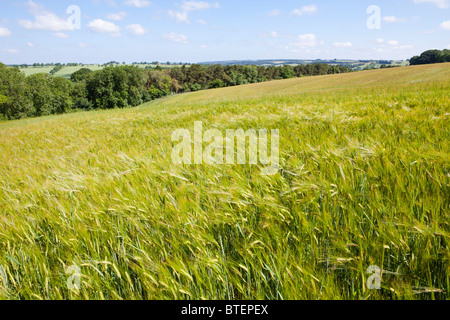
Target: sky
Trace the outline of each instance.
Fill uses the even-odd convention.
[[[146,61],[194,62],[231,60],[286,59],[368,59],[405,60],[426,50],[450,48],[450,0],[342,0],[273,1],[259,0],[215,0],[209,1],[173,0],[61,0],[57,1],[35,0],[0,0],[0,62],[9,64],[62,62],[91,63],[101,63],[116,61],[129,63]]]

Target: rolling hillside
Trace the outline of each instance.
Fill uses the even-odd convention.
[[[358,71],[368,69],[379,69],[381,66],[386,65],[400,67],[409,65],[409,61],[399,60],[342,60],[338,59],[330,60],[315,59],[317,60],[278,59],[274,60],[273,59],[269,60],[240,60],[222,61],[200,62],[200,64],[213,65],[211,64],[232,65],[252,65],[265,66],[302,65],[318,63],[323,63],[331,65],[337,65],[345,67],[348,67],[354,71]]]
[[[64,66],[60,71],[56,72],[54,76],[58,77],[62,77],[70,80],[71,75],[76,72],[83,68],[86,68],[95,71],[101,70],[105,67],[98,65],[90,65],[68,66]],[[39,73],[51,74],[50,73],[54,67],[50,66],[38,67],[29,66],[24,68],[19,69],[27,76]],[[137,66],[140,68],[150,67],[154,68],[158,65],[146,64],[138,64]],[[165,69],[171,69],[169,68],[179,67],[179,65],[165,65],[161,65],[161,67]]]
[[[131,109],[87,112],[0,123],[0,279],[0,299],[374,299],[448,299],[449,286],[450,188],[450,63],[276,81],[176,95]],[[195,121],[203,121],[203,129],[280,129],[280,172],[274,176],[260,176],[260,165],[174,165],[171,159],[173,131],[182,128],[193,132]],[[81,272],[81,291],[68,291],[66,269],[77,265]],[[367,285],[369,266],[378,266],[383,274],[380,290],[370,290]]]

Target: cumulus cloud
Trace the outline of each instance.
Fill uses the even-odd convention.
[[[317,5],[307,5],[309,6],[304,6],[300,9],[294,9],[292,13],[296,15],[301,16],[307,14],[311,14],[317,12],[318,8],[317,9]]]
[[[118,37],[121,35],[120,31],[121,31],[120,27],[113,23],[100,19],[96,19],[92,21],[87,25],[89,29],[96,33],[107,34],[108,34],[113,37]]]
[[[214,8],[218,8],[221,6],[217,3],[212,3],[201,1],[184,1],[181,6],[181,11],[177,11],[169,10],[168,12],[170,17],[175,19],[177,22],[190,24],[189,17],[189,13],[193,11],[204,10]]]
[[[293,46],[301,49],[308,48],[316,47],[324,43],[324,42],[318,40],[316,35],[314,34],[305,34],[301,35],[297,35],[296,42],[291,44]]]
[[[138,8],[143,8],[151,6],[152,3],[150,1],[146,0],[128,0],[123,3],[123,4],[128,6],[132,6]]]
[[[400,18],[393,16],[385,16],[387,17],[383,17],[382,20],[386,22],[396,23],[397,22],[406,22],[406,19],[402,18]]]
[[[58,16],[54,13],[47,10],[42,6],[37,4],[30,0],[27,4],[28,9],[30,14],[34,16],[35,21],[27,20],[19,20],[19,24],[26,29],[31,30],[38,30],[61,31],[73,30],[75,27],[66,20]]]
[[[221,6],[217,3],[212,4],[208,2],[198,1],[184,1],[181,7],[183,10],[184,11],[189,12],[198,10],[202,10],[212,8],[218,8]]]
[[[7,48],[9,49],[3,49],[2,52],[13,54],[19,53],[19,51],[15,49]]]
[[[54,33],[53,36],[59,38],[68,38],[70,37],[66,34],[61,32],[56,32],[58,33]]]
[[[123,12],[116,13],[112,13],[108,14],[107,18],[110,20],[119,21],[123,20],[125,18],[126,14],[126,13],[122,11]]]
[[[271,32],[264,33],[259,36],[262,38],[267,38],[271,37],[272,38],[276,38],[280,37],[280,34],[278,32],[274,31],[269,31]]]
[[[440,28],[447,31],[450,31],[450,20],[446,21],[445,21],[441,23]]]
[[[117,7],[116,1],[114,0],[91,0],[94,4],[98,6],[99,6],[100,4],[101,6],[104,1],[108,6]]]
[[[126,25],[126,29],[132,33],[132,34],[137,35],[143,35],[147,33],[149,31],[141,25],[139,24],[132,24],[127,26]]]
[[[387,44],[393,46],[398,46],[399,45],[399,41],[393,40],[389,41],[388,40]]]
[[[354,45],[350,42],[336,42],[332,45],[335,47],[340,48],[348,48],[353,46]]]
[[[183,22],[189,24],[190,22],[188,18],[188,13],[186,12],[177,12],[170,10],[168,12],[170,16],[171,17],[177,20],[177,22]]]
[[[430,3],[438,7],[438,8],[445,9],[449,8],[449,1],[447,0],[414,0],[414,3],[418,4],[423,3]]]
[[[8,28],[0,27],[0,37],[4,37],[12,35],[11,34],[10,30],[6,29]]]
[[[393,40],[387,41],[381,38],[376,41],[380,45],[373,49],[379,52],[410,52],[408,51],[414,48],[412,45],[410,45],[401,44],[398,40]]]
[[[187,44],[189,43],[188,38],[183,34],[179,34],[171,32],[172,33],[166,33],[162,35],[164,39],[169,41],[178,43]]]

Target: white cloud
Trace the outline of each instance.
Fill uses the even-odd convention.
[[[212,8],[218,8],[221,6],[217,3],[211,4],[211,3],[200,1],[184,1],[181,7],[183,11],[189,12],[198,10],[202,10]]]
[[[276,38],[280,37],[280,34],[278,32],[274,31],[269,31],[271,32],[261,34],[260,37],[263,38],[267,38],[269,37]]]
[[[201,45],[200,48],[205,49],[209,48],[208,47],[207,45]]]
[[[48,11],[42,6],[35,3],[31,0],[27,4],[28,9],[30,14],[34,15],[35,21],[27,20],[19,20],[19,24],[26,29],[31,30],[41,30],[58,31],[62,31],[73,30],[74,26],[65,19],[59,17],[52,12]]]
[[[301,35],[297,35],[296,42],[291,44],[291,45],[302,49],[307,48],[316,47],[324,43],[324,42],[318,40],[316,35],[314,34],[305,34]]]
[[[301,15],[307,14],[311,14],[317,12],[318,9],[316,5],[307,5],[309,6],[304,6],[300,9],[294,9],[292,13],[296,15],[303,16]]]
[[[123,4],[128,6],[132,6],[138,8],[143,8],[148,7],[152,4],[150,1],[146,0],[128,0],[123,3]]]
[[[277,16],[281,14],[281,11],[277,9],[275,9],[271,11],[267,14],[272,17],[274,16]]]
[[[207,25],[208,24],[205,20],[199,19],[201,20],[197,20],[198,23],[203,25]]]
[[[447,0],[414,0],[414,3],[418,4],[423,3],[429,3],[433,4],[439,8],[444,9],[450,8],[449,7],[449,1]]]
[[[7,49],[3,49],[2,52],[14,54],[19,53],[19,51],[15,49],[10,49],[11,48]]]
[[[168,12],[171,17],[177,20],[177,22],[183,22],[189,24],[190,22],[188,18],[188,13],[186,12],[177,12],[170,10]]]
[[[386,22],[390,22],[394,23],[399,22],[406,22],[406,19],[404,18],[400,18],[393,16],[385,16],[387,17],[383,17],[382,20]]]
[[[27,42],[27,46],[31,48],[34,47],[34,43],[30,42]]]
[[[137,35],[143,35],[147,33],[149,31],[141,25],[139,24],[132,24],[127,26],[126,25],[126,29],[130,31],[132,34]]]
[[[166,33],[162,35],[163,39],[173,42],[181,43],[184,44],[188,44],[189,42],[187,37],[183,34],[177,34],[172,32],[170,33]]]
[[[108,14],[107,18],[110,20],[119,21],[123,20],[125,18],[126,14],[126,13],[122,11],[123,12],[116,13],[112,13]]]
[[[90,30],[97,33],[108,34],[113,37],[118,37],[121,35],[120,31],[121,31],[120,27],[113,23],[99,19],[96,19],[92,21],[87,25]]]
[[[4,37],[12,35],[11,34],[10,30],[9,30],[6,28],[0,27],[0,37]]]
[[[340,48],[348,48],[353,46],[354,45],[350,42],[336,42],[332,45],[335,47]]]
[[[388,40],[387,44],[393,46],[398,46],[399,45],[399,41],[393,40],[389,41]]]
[[[70,37],[66,34],[61,32],[56,32],[58,33],[54,33],[53,36],[59,38],[68,38]]]
[[[86,48],[90,47],[90,44],[86,43],[80,43],[77,45],[81,48]]]
[[[204,10],[212,8],[218,8],[221,6],[217,3],[212,4],[208,2],[200,1],[184,1],[182,5],[181,6],[182,11],[177,11],[169,10],[168,12],[171,18],[174,18],[177,22],[181,23],[185,23],[189,24],[190,23],[189,18],[189,13],[193,11]]]
[[[450,31],[450,20],[446,21],[445,21],[441,23],[440,28],[447,31]]]
[[[378,47],[373,49],[379,52],[405,52],[405,50],[409,50],[415,48],[411,45],[404,45],[399,42],[400,41],[394,40],[386,41],[382,39],[378,39],[377,42],[381,45]]]
[[[115,0],[91,0],[94,4],[98,6],[98,5],[102,5],[102,3],[103,1],[108,5],[113,7],[117,7],[116,1]]]
[[[380,44],[385,42],[385,40],[381,38],[379,38],[376,40],[378,44],[379,42]]]

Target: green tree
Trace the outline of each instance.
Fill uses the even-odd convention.
[[[281,77],[284,79],[287,79],[295,77],[295,74],[293,68],[290,66],[284,66],[282,69],[281,73]]]
[[[88,100],[86,83],[83,81],[79,82],[77,82],[73,84],[71,93],[70,93],[73,103],[73,108],[75,109],[86,110],[92,110],[94,106],[92,102]]]
[[[64,78],[60,77],[56,77],[51,79],[50,84],[50,89],[52,93],[51,101],[52,109],[54,113],[62,114],[71,111],[73,106],[72,98],[70,94],[72,91],[72,82]]]
[[[210,89],[219,88],[225,87],[225,83],[220,79],[216,79],[214,80],[209,83],[209,87]]]
[[[0,115],[1,113],[5,119],[17,119],[31,116],[36,113],[28,93],[28,88],[25,76],[18,68],[12,68],[0,63],[0,96],[2,97],[0,103]]]
[[[149,83],[146,71],[135,66],[118,66],[116,67],[107,67],[100,71],[94,72],[94,75],[88,77],[86,82],[87,96],[89,100],[95,108],[105,109],[122,108],[130,106],[136,106],[148,100],[148,92]],[[170,77],[169,79],[169,87],[170,85]]]
[[[410,59],[410,65],[414,65],[431,64],[437,63],[450,62],[449,56],[448,55],[448,51],[450,50],[444,50],[442,51],[434,49],[436,50],[428,50],[424,52],[419,56],[415,56]]]
[[[42,116],[49,115],[55,113],[54,104],[52,103],[53,95],[50,85],[51,80],[49,75],[41,73],[32,75],[26,78],[28,85],[28,93],[33,104],[35,111],[33,116]]]
[[[82,68],[71,75],[71,80],[74,82],[78,82],[86,80],[93,72],[91,69],[87,68]]]

